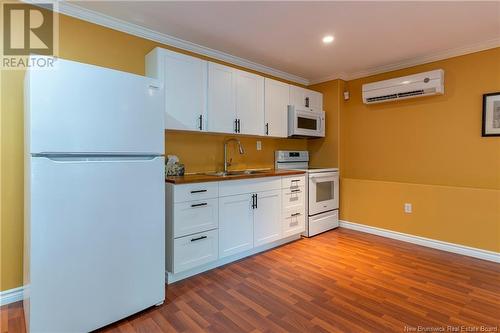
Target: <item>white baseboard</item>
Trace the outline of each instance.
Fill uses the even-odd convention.
[[[343,220],[339,221],[341,227],[367,233],[411,243],[436,249],[463,255],[494,262],[500,263],[500,253],[466,246],[442,241],[427,238],[384,229],[366,225],[351,222]]]
[[[21,287],[19,287],[3,291],[0,292],[0,306],[6,305],[12,303],[23,300],[24,288],[22,285]]]

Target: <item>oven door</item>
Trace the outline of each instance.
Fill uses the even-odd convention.
[[[309,177],[309,215],[313,215],[336,209],[338,209],[339,203],[339,190],[338,183],[339,177],[337,172],[321,172],[323,173],[310,174]]]
[[[324,111],[311,111],[297,110],[294,108],[289,109],[289,136],[310,137],[325,137],[325,129],[324,125],[325,117]]]

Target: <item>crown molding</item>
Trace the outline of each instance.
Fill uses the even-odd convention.
[[[131,23],[72,4],[67,1],[57,1],[57,5],[53,9],[62,14],[66,15],[129,34],[143,38],[208,57],[253,70],[286,80],[308,86],[310,83],[308,79],[279,70],[239,57],[184,40],[165,34],[154,31],[136,24]],[[38,0],[21,0],[24,2],[39,6]]]
[[[387,72],[419,65],[455,57],[477,52],[494,48],[500,47],[500,38],[494,38],[462,47],[451,49],[420,57],[410,59],[396,63],[375,67],[365,70],[349,73],[338,73],[320,78],[316,79],[310,81],[310,84],[315,84],[337,79],[341,79],[347,81]]]
[[[462,47],[450,49],[419,57],[412,58],[399,62],[375,67],[355,72],[341,72],[318,78],[311,80],[279,70],[239,57],[184,40],[165,34],[154,31],[136,24],[131,23],[72,4],[68,1],[55,1],[57,4],[54,9],[60,13],[86,21],[143,38],[208,57],[253,70],[286,80],[307,86],[337,79],[347,81],[387,72],[419,65],[477,52],[498,47],[500,47],[500,38],[495,38],[472,44]],[[35,5],[40,5],[40,0],[20,0]]]

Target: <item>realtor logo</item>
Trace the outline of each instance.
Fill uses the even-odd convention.
[[[3,54],[9,56],[36,54],[43,55],[53,55],[54,49],[54,31],[53,8],[53,4],[45,4],[43,9],[24,4],[3,4]]]
[[[2,45],[2,55],[1,68],[6,69],[20,69],[28,67],[33,67],[42,68],[51,67],[57,52],[57,39],[58,33],[57,16],[54,12],[55,3],[37,3],[37,6],[20,3],[2,3]]]

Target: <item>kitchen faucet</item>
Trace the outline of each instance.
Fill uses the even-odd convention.
[[[232,165],[231,164],[231,162],[228,162],[227,159],[227,147],[229,142],[233,141],[237,143],[240,155],[245,153],[243,146],[239,140],[234,138],[229,138],[224,141],[224,169],[223,171],[225,175],[228,171],[228,166]]]

